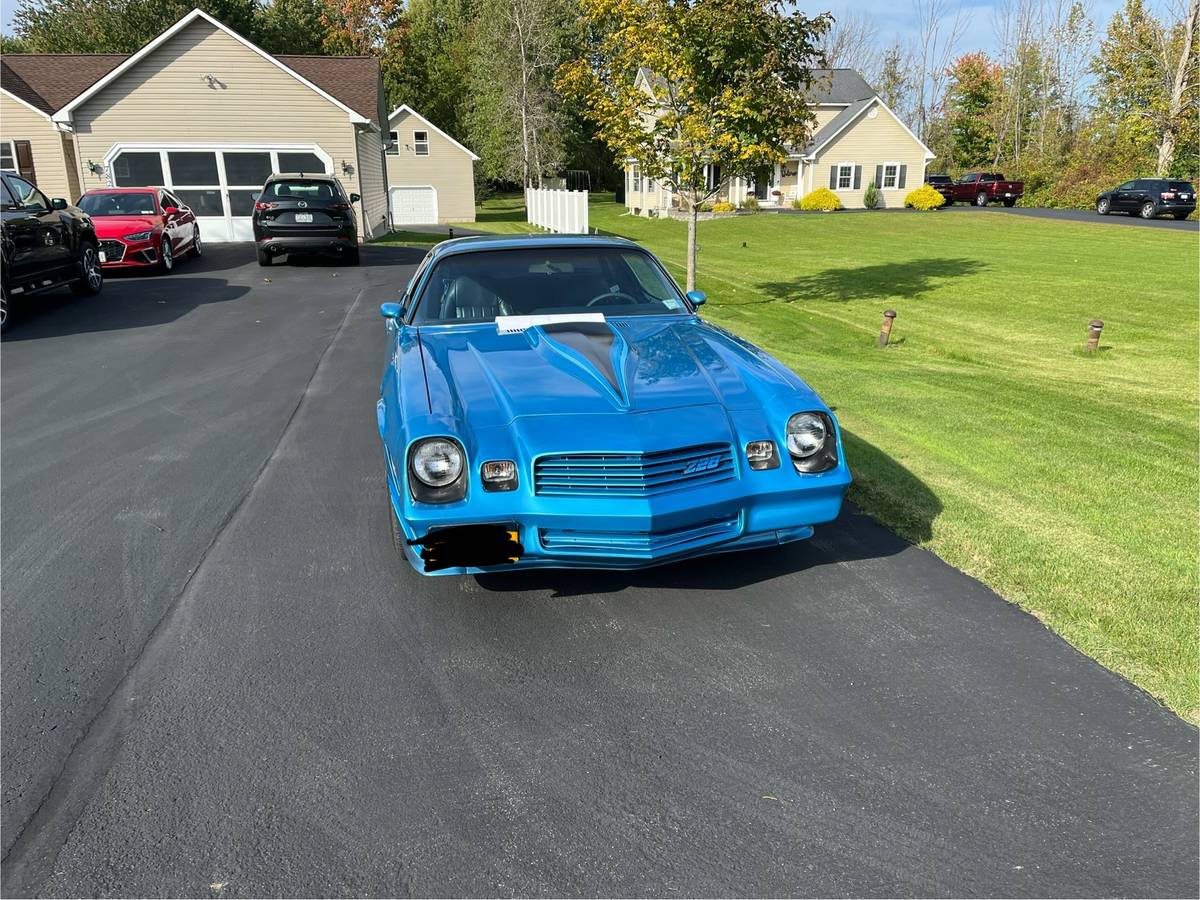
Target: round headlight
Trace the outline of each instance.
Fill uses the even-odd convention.
[[[815,413],[801,413],[790,417],[787,426],[787,446],[790,454],[795,457],[806,458],[820,451],[824,445],[827,435],[827,431],[823,418]]]
[[[457,480],[463,469],[463,458],[462,451],[454,442],[443,439],[430,439],[419,444],[412,454],[412,469],[417,478],[429,487],[443,487]]]

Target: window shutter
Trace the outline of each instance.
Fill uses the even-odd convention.
[[[861,181],[862,165],[855,165],[853,171],[853,189],[858,190],[861,186]]]
[[[898,188],[905,188],[907,165],[900,165],[898,177]]]
[[[19,173],[21,177],[36,185],[36,175],[30,141],[24,140],[13,141]]]
[[[877,164],[875,174],[875,188],[883,188],[883,166]]]
[[[837,189],[838,171],[838,167],[836,166],[831,166],[830,174],[829,189]]]

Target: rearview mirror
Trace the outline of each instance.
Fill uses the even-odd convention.
[[[705,304],[707,298],[704,292],[696,290],[692,290],[687,292],[686,296],[693,306],[697,308]]]
[[[361,198],[360,194],[356,193],[350,193],[350,202],[360,202]]]
[[[381,316],[388,320],[399,321],[403,316],[405,311],[402,304],[393,302],[385,302],[380,305],[380,312]]]
[[[60,198],[53,198],[51,201],[51,209],[58,210],[66,209],[69,205],[66,199]]]

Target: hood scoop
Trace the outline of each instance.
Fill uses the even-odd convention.
[[[557,314],[514,316],[496,316],[495,321],[498,334],[510,334],[519,333],[533,327],[580,323],[594,324],[598,323],[603,325],[606,317],[601,313],[576,313],[574,314]]]

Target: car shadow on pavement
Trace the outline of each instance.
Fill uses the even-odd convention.
[[[974,274],[988,267],[984,262],[966,258],[918,259],[903,263],[890,263],[849,268],[834,268],[784,281],[764,282],[755,285],[755,291],[762,295],[759,299],[730,303],[723,300],[725,306],[744,306],[779,302],[790,303],[816,300],[841,303],[857,300],[893,297],[916,298],[939,286],[942,281]]]
[[[881,450],[843,429],[843,443],[852,473],[858,468],[864,473],[850,493],[884,514],[904,537],[861,512],[851,500],[846,503],[837,521],[816,526],[814,538],[781,546],[701,557],[646,569],[627,571],[573,569],[550,569],[508,573],[499,572],[476,575],[475,580],[484,591],[499,593],[546,591],[558,598],[617,593],[632,588],[732,591],[819,566],[892,556],[932,537],[932,524],[944,507],[927,485]]]
[[[13,306],[11,323],[3,338],[5,343],[83,333],[139,328],[172,322],[202,305],[236,300],[249,293],[250,287],[230,284],[225,279],[199,278],[173,281],[169,278],[121,278],[120,284],[108,283],[97,297],[79,297],[67,289],[32,296]]]

